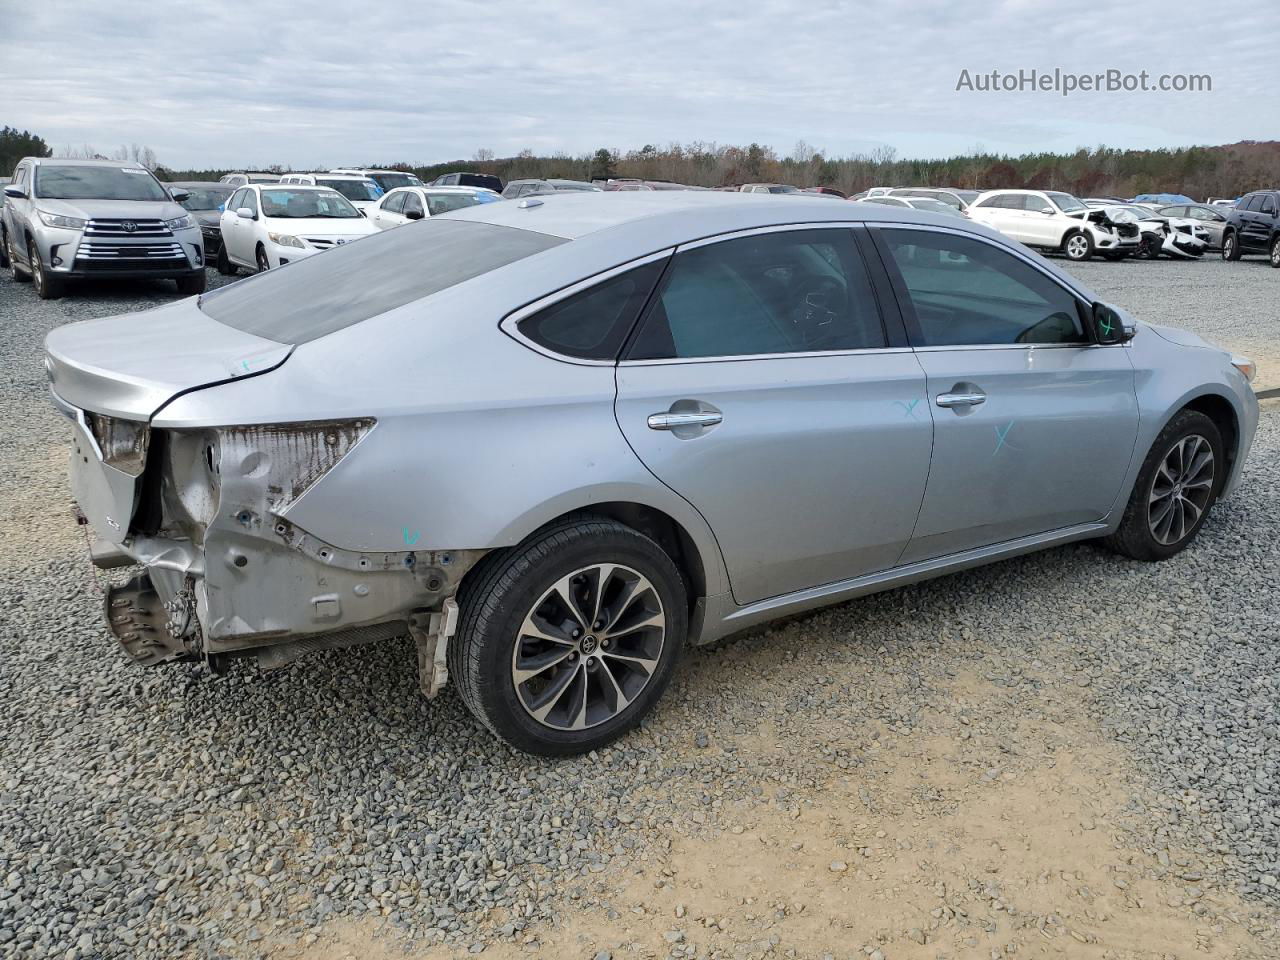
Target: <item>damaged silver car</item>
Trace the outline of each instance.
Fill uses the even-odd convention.
[[[684,647],[802,611],[1056,544],[1097,537],[1133,558],[1164,559],[1190,544],[1217,499],[1236,488],[1258,419],[1249,363],[1182,331],[1138,323],[1020,244],[957,218],[870,204],[832,204],[721,193],[569,194],[477,206],[410,225],[156,310],[66,325],[48,334],[46,360],[55,404],[72,425],[71,480],[80,515],[95,531],[94,563],[137,571],[108,592],[105,617],[122,650],[141,665],[197,660],[218,671],[240,656],[274,668],[309,652],[413,635],[423,691],[433,696],[448,679],[477,718],[514,746],[547,755],[589,751],[634,726],[664,691]]]

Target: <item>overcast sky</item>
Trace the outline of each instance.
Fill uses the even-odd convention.
[[[176,168],[290,166],[301,169],[353,163],[434,162],[471,157],[481,147],[506,156],[522,150],[572,153],[692,140],[769,144],[785,156],[800,138],[834,156],[889,146],[905,157],[933,157],[981,147],[997,151],[1069,150],[1082,145],[1153,147],[1280,138],[1280,110],[1276,98],[1280,11],[1272,0],[1141,4],[1070,0],[921,0],[913,4],[886,2],[655,0],[626,4],[436,0],[410,4],[315,0],[281,3],[121,4],[96,0],[0,1],[0,123],[33,130],[56,149],[89,143],[105,153],[130,141],[153,147],[161,163]],[[1212,93],[987,93],[956,91],[960,71],[1055,69],[1078,72],[1210,73]]]

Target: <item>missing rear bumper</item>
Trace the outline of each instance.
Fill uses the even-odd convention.
[[[104,603],[104,612],[110,630],[128,657],[139,665],[151,666],[169,662],[195,660],[197,656],[180,637],[174,635],[170,629],[171,613],[153,585],[149,574],[144,573],[136,576],[125,583],[108,588]]]

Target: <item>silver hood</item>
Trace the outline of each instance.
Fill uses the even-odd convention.
[[[180,393],[270,371],[285,361],[293,347],[236,330],[209,318],[198,308],[199,298],[191,297],[148,311],[73,323],[52,330],[46,338],[46,367],[53,392],[67,403],[84,410],[137,421],[148,421],[158,410]]]

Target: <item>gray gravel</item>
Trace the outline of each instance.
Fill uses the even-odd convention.
[[[68,495],[59,465],[64,428],[48,406],[39,350],[44,332],[63,321],[152,306],[174,295],[161,285],[98,290],[47,305],[0,277],[0,423],[0,513],[33,532],[0,551],[0,957],[256,956],[275,936],[301,937],[331,917],[378,917],[405,936],[469,946],[520,932],[555,913],[560,897],[584,897],[594,874],[644,857],[667,839],[672,819],[693,809],[713,823],[723,801],[815,788],[831,775],[834,751],[826,747],[762,765],[750,755],[708,748],[769,718],[781,731],[852,730],[875,723],[909,737],[943,676],[978,657],[1022,695],[1035,696],[1038,685],[1017,680],[1019,665],[1031,659],[1089,689],[1098,720],[1141,760],[1154,790],[1141,816],[1152,850],[1173,841],[1194,846],[1208,875],[1223,877],[1258,904],[1280,905],[1279,601],[1273,584],[1280,565],[1280,418],[1266,412],[1242,494],[1219,506],[1194,547],[1165,565],[1133,564],[1086,544],[1055,550],[845,605],[689,658],[658,713],[635,735],[591,757],[550,763],[511,753],[482,731],[449,692],[430,706],[417,695],[414,655],[409,641],[317,656],[271,675],[243,667],[216,681],[193,665],[144,672],[123,662],[99,625],[99,601],[80,545],[64,528]],[[1075,267],[1101,292],[1119,276],[1139,278],[1114,298],[1148,316],[1194,296],[1200,329],[1232,333],[1242,323],[1235,308],[1276,290],[1271,270],[1251,271],[1247,284],[1213,264],[1106,264]],[[713,659],[762,646],[777,650],[777,670],[735,691],[705,684]],[[823,670],[829,659],[870,663],[864,687],[835,690]],[[497,923],[482,914],[490,906],[504,910]],[[1261,325],[1247,336],[1274,337]]]

